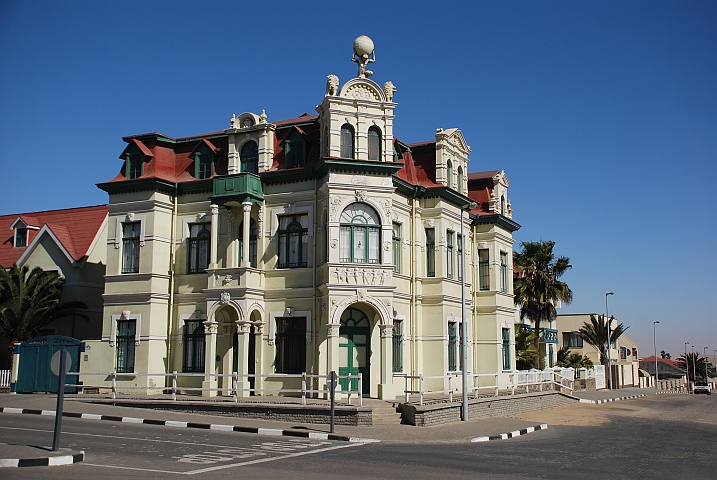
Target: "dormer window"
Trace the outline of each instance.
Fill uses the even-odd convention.
[[[197,152],[195,155],[195,175],[197,179],[206,179],[211,177],[213,168],[213,155],[208,152]]]
[[[377,127],[373,126],[368,129],[368,160],[372,161],[376,161],[380,160],[381,156],[381,132]]]
[[[354,158],[354,131],[353,127],[349,124],[344,124],[341,128],[341,157],[353,159]]]
[[[28,229],[24,227],[19,227],[15,229],[14,247],[18,248],[27,246],[27,239]]]
[[[457,172],[457,177],[458,189],[459,193],[463,193],[463,172],[462,167],[459,166]]]
[[[304,165],[306,161],[306,143],[300,132],[296,130],[292,130],[284,141],[283,144],[285,160],[284,162],[286,167],[289,168],[299,167]]]
[[[138,178],[142,175],[143,171],[144,161],[144,156],[140,153],[127,153],[125,156],[125,176],[129,179],[134,179]]]

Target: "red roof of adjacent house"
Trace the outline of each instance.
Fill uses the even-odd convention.
[[[79,261],[85,256],[89,254],[89,250],[108,215],[107,205],[94,206],[48,211],[6,215],[0,216],[0,265],[6,268],[16,263],[36,238],[39,232],[45,227],[52,233],[61,245],[75,261]],[[28,226],[28,234],[27,247],[14,247],[14,241],[15,230],[10,227],[19,219]]]
[[[668,364],[677,368],[679,368],[679,367],[676,361],[671,359],[666,359],[659,357],[657,357],[657,361],[659,362]],[[655,356],[653,355],[648,357],[642,358],[640,358],[639,361],[644,362],[655,362]]]

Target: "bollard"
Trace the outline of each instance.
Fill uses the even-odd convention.
[[[329,375],[330,404],[330,433],[334,434],[335,414],[335,399],[336,377],[336,371],[331,371]]]
[[[52,451],[57,453],[59,447],[63,409],[65,382],[66,354],[60,354],[58,382],[57,404],[56,408],[55,423]],[[64,350],[60,351],[64,352]]]
[[[173,371],[172,382],[172,400],[176,402],[177,386],[177,371]]]

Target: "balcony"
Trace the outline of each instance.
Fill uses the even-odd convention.
[[[558,344],[558,330],[554,329],[540,328],[539,342],[541,343]],[[527,325],[522,325],[523,330],[528,330],[532,332],[535,330]]]
[[[263,202],[263,192],[261,180],[258,176],[250,173],[241,173],[216,177],[213,179],[213,201],[219,205],[238,205],[245,201],[249,201],[260,204]]]

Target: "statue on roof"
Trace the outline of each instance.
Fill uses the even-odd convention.
[[[371,70],[367,70],[367,66],[371,63],[375,62],[376,58],[375,59],[374,45],[373,41],[367,36],[362,35],[355,39],[353,46],[353,55],[351,59],[352,62],[357,63],[358,67],[358,78],[367,78],[374,74]]]

